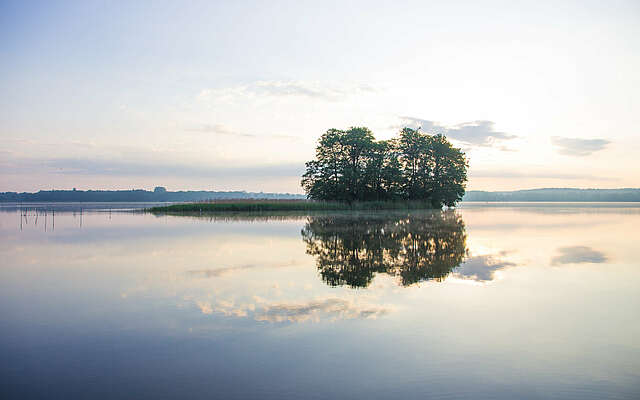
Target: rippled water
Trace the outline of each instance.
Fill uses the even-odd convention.
[[[574,398],[638,398],[640,394],[640,263],[638,259],[640,205],[636,204],[464,204],[457,211],[427,212],[190,216],[162,216],[97,207],[69,207],[53,212],[52,207],[0,207],[0,398],[259,398],[263,399],[348,398]]]

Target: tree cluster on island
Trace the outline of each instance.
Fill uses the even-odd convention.
[[[376,140],[370,130],[365,127],[353,127],[346,130],[331,129],[321,136],[318,142],[315,159],[306,163],[306,171],[302,178],[301,184],[309,198],[315,200],[352,202],[357,201],[394,201],[398,200],[419,201],[430,204],[433,208],[440,208],[444,205],[453,206],[464,197],[468,163],[462,150],[455,147],[441,134],[430,135],[417,129],[403,128],[395,138],[388,140]]]

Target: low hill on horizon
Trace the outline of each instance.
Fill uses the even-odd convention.
[[[462,201],[477,202],[483,202],[535,201],[564,202],[640,202],[640,188],[600,189],[556,188],[542,188],[540,189],[534,189],[510,191],[481,191],[471,190],[466,192]]]

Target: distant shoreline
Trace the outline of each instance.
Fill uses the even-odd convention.
[[[208,201],[249,200],[290,200],[305,201],[307,196],[300,194],[233,191],[167,191],[162,188],[157,188],[153,191],[141,190],[62,190],[40,191],[34,193],[0,192],[0,203],[93,203],[97,202],[108,203],[139,203],[143,202],[154,203],[188,203]],[[464,202],[640,202],[640,188],[604,189],[546,188],[540,189],[509,191],[498,191],[494,192],[473,190],[467,191],[462,200]]]
[[[467,191],[462,200],[466,202],[640,202],[640,189],[636,188],[604,189],[587,189],[565,188],[544,188],[540,189],[488,192],[490,191]]]
[[[157,187],[154,191],[149,191],[140,189],[130,190],[54,190],[46,191],[42,190],[34,193],[0,192],[0,203],[61,202],[118,202],[125,203],[148,202],[168,202],[172,203],[183,202],[193,202],[211,200],[246,199],[258,199],[271,200],[280,199],[303,200],[307,197],[300,194],[233,191],[168,191],[161,187]]]

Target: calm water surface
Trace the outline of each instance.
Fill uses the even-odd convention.
[[[473,398],[566,399],[640,398],[640,264],[639,260],[640,204],[524,204],[464,204],[457,211],[253,216],[161,216],[88,207],[59,209],[53,214],[50,206],[25,211],[17,207],[0,207],[0,398],[65,398],[378,399]]]

